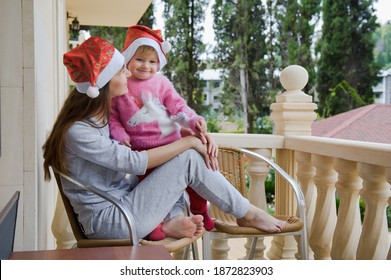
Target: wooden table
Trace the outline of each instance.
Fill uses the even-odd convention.
[[[169,260],[173,259],[170,253],[162,246],[157,245],[155,246],[126,246],[104,247],[85,248],[65,249],[52,250],[32,251],[16,251],[11,253],[10,259],[13,260]]]

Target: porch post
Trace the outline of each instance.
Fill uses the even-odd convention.
[[[302,66],[296,65],[290,65],[281,72],[280,81],[286,91],[276,97],[276,103],[271,104],[271,115],[274,125],[274,134],[281,135],[311,135],[311,126],[316,117],[314,110],[318,109],[316,104],[312,103],[312,97],[304,93],[302,90],[308,82],[308,73]],[[275,188],[276,200],[276,214],[296,215],[296,204],[293,191],[289,187],[286,181],[276,173],[276,184]],[[294,237],[290,236],[286,237],[273,237],[272,246],[267,255],[270,259],[294,259],[297,247]],[[295,176],[295,167],[294,152],[289,150],[276,150],[276,162],[289,174],[293,177]]]

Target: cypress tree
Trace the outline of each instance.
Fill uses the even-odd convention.
[[[204,20],[204,9],[207,4],[207,0],[164,0],[165,35],[165,39],[169,41],[172,45],[172,49],[168,54],[168,65],[163,69],[165,73],[173,83],[178,91],[187,101],[188,105],[201,115],[205,109],[203,105],[203,83],[199,77],[199,73],[205,69],[205,63],[201,60],[201,56],[205,51],[205,46],[202,41],[203,29],[202,24]]]
[[[321,4],[321,0],[276,0],[275,17],[278,23],[279,37],[279,53],[281,57],[281,68],[284,68],[289,65],[296,64],[305,67],[309,74],[309,80],[305,90],[307,92],[312,92],[315,85],[315,64],[314,57],[312,53],[314,43],[315,29],[320,17]]]
[[[267,58],[265,9],[261,1],[251,0],[232,1],[216,0],[213,10],[214,20],[214,25],[217,45],[215,49],[217,64],[227,70],[228,74],[225,80],[225,94],[222,100],[226,107],[231,107],[230,111],[235,111],[234,104],[242,113],[244,124],[244,132],[254,133],[254,123],[258,117],[268,114],[269,105],[267,96],[268,96]]]
[[[378,26],[374,12],[372,0],[323,0],[323,18],[322,35],[319,46],[320,59],[318,65],[318,73],[317,88],[319,99],[319,113],[323,116],[333,115],[337,112],[343,112],[356,107],[356,104],[369,104],[373,102],[373,94],[372,87],[376,82],[376,76],[379,69],[374,60],[373,49],[374,51],[374,38],[373,34]],[[346,98],[344,103],[328,102],[332,91],[342,85],[346,88],[351,88],[350,94],[354,96],[354,90],[362,100],[352,103],[358,98]]]

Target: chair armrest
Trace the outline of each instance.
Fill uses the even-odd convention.
[[[240,149],[243,153],[252,157],[262,160],[266,162],[289,183],[289,185],[293,188],[296,199],[298,203],[299,216],[303,221],[305,227],[306,225],[306,209],[305,198],[303,193],[298,183],[277,164],[268,158],[264,156],[249,150],[245,149]]]
[[[128,228],[131,240],[131,245],[132,243],[134,247],[139,245],[139,240],[136,231],[136,224],[134,218],[132,214],[123,202],[118,199],[112,195],[103,191],[100,189],[85,182],[80,182],[71,177],[59,172],[57,172],[60,176],[82,188],[93,193],[110,202],[116,207],[117,207],[125,218]]]

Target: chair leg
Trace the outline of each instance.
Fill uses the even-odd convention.
[[[300,248],[301,252],[300,252],[302,261],[303,260],[308,260],[309,258],[308,253],[308,242],[306,229],[303,228],[300,237]]]
[[[182,260],[188,260],[189,258],[190,245],[188,246],[186,246],[183,250]]]
[[[252,260],[254,256],[255,251],[257,243],[258,237],[253,237],[251,245],[250,252],[249,250],[248,260]]]
[[[210,234],[207,232],[203,235],[202,240],[202,248],[203,260],[210,260],[211,258],[211,241]]]
[[[196,241],[191,244],[191,245],[193,257],[193,260],[197,260],[201,259],[199,257],[199,252],[197,244],[197,241]]]

